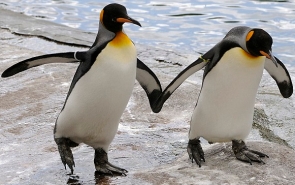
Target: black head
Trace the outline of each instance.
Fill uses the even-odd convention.
[[[273,42],[272,38],[267,32],[262,29],[259,29],[255,28],[248,32],[247,36],[246,37],[246,45],[247,49],[251,55],[256,56],[264,56],[270,59],[277,65],[277,61],[276,60],[272,54],[272,46]]]
[[[267,53],[272,50],[271,49],[273,41],[271,37],[268,33],[261,29],[253,29],[247,34],[246,39],[246,46],[249,52],[254,56],[262,56],[261,52]]]
[[[119,4],[114,3],[106,6],[104,8],[101,12],[100,16],[100,20],[103,25],[110,31],[114,32],[114,33],[118,32],[122,30],[122,25],[126,22],[132,23],[137,25],[140,26],[141,26],[139,22],[133,19],[128,16],[127,11],[125,7]]]

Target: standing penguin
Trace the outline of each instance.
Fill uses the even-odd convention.
[[[163,104],[176,89],[191,75],[205,66],[201,91],[190,122],[189,140],[187,149],[190,159],[195,160],[197,164],[201,167],[201,160],[205,161],[204,155],[199,138],[202,137],[210,143],[219,142],[227,142],[232,141],[232,149],[237,159],[250,163],[254,162],[263,162],[260,157],[268,157],[266,154],[248,149],[244,142],[250,131],[253,123],[254,105],[259,84],[261,80],[264,67],[276,82],[283,97],[287,98],[291,96],[293,92],[293,86],[288,72],[283,63],[278,59],[272,55],[272,39],[270,35],[262,29],[252,28],[242,26],[231,29],[223,39],[223,40],[185,69],[169,84],[157,101],[153,104],[153,111],[158,113],[161,109]]]
[[[146,92],[151,103],[160,95],[162,91],[160,83],[154,73],[143,63],[138,59],[136,49],[133,43],[123,31],[122,25],[126,22],[135,24],[141,26],[139,22],[129,17],[125,7],[119,4],[109,4],[103,8],[100,14],[99,30],[95,42],[88,51],[78,52],[57,53],[39,56],[25,60],[14,65],[3,72],[2,77],[7,77],[30,68],[49,63],[65,63],[80,62],[71,84],[63,107],[56,121],[54,131],[54,138],[59,150],[60,156],[64,166],[68,165],[72,172],[75,165],[73,155],[70,147],[78,146],[79,143],[84,143],[94,148],[95,152],[94,164],[97,171],[103,173],[110,174],[114,173],[125,174],[126,170],[115,166],[108,161],[107,151],[117,131],[120,119],[131,95],[136,78]]]

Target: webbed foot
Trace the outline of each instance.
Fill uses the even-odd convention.
[[[73,155],[70,147],[73,145],[74,145],[74,142],[67,138],[55,138],[55,141],[58,146],[58,151],[59,151],[62,162],[64,165],[66,170],[66,164],[71,170],[71,174],[73,174],[73,168],[75,165]],[[78,144],[75,143],[77,146]]]
[[[101,148],[97,148],[99,149],[95,149],[95,156],[94,161],[95,167],[97,171],[97,172],[110,175],[118,174],[121,175],[126,176],[126,174],[128,171],[122,168],[116,166],[108,162],[108,158],[107,153]]]
[[[252,166],[252,162],[256,162],[265,164],[261,159],[261,158],[266,157],[268,158],[268,155],[265,154],[254,150],[249,150],[245,144],[245,142],[241,140],[232,140],[232,149],[237,159],[242,161],[250,163]]]
[[[189,140],[187,148],[187,150],[189,157],[192,161],[192,164],[195,159],[195,161],[199,166],[200,168],[202,159],[205,163],[204,153],[200,143],[200,140],[198,139],[192,139],[194,140]]]

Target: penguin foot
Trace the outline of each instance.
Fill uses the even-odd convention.
[[[256,162],[260,163],[265,164],[261,159],[261,158],[266,157],[268,158],[269,156],[263,153],[257,151],[251,150],[249,150],[245,144],[245,142],[241,140],[232,140],[232,149],[237,159],[242,161],[250,163],[252,166],[252,162]]]
[[[101,148],[97,148],[99,149],[95,149],[95,156],[94,161],[95,167],[97,172],[102,173],[104,174],[114,176],[112,175],[117,174],[125,176],[128,171],[122,168],[116,166],[108,162],[108,156],[106,152]]]
[[[194,140],[189,140],[187,148],[187,150],[189,157],[192,161],[192,164],[195,159],[195,161],[199,166],[200,168],[202,159],[205,163],[204,153],[200,143],[200,140],[198,139],[192,139]]]
[[[66,164],[71,170],[71,174],[73,174],[73,168],[75,165],[73,155],[70,147],[73,143],[70,139],[66,138],[55,138],[55,141],[58,146],[58,148],[62,162],[64,165],[66,170]]]

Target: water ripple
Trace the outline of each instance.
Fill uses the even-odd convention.
[[[179,50],[183,51],[204,52],[218,42],[232,27],[242,25],[262,28],[269,32],[274,38],[274,53],[282,53],[282,60],[290,61],[295,65],[294,59],[289,57],[295,53],[294,49],[295,27],[295,1],[273,0],[232,1],[206,0],[184,0],[180,2],[176,0],[172,0],[150,1],[146,0],[132,1],[121,0],[116,2],[123,4],[127,7],[129,14],[134,18],[140,21],[143,27],[141,28],[131,25],[125,25],[125,29],[133,40],[138,43]],[[41,19],[52,21],[72,27],[81,29],[92,32],[97,32],[100,11],[107,3],[96,2],[92,0],[6,0],[0,0],[0,7],[23,13]]]

